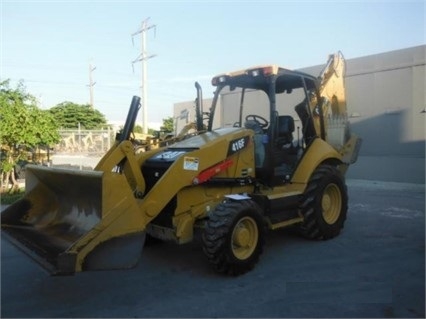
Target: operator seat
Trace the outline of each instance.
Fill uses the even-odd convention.
[[[297,153],[299,148],[293,145],[293,133],[295,129],[294,120],[291,116],[287,115],[278,116],[277,121],[277,131],[275,138],[273,154],[274,172],[274,183],[281,184],[283,180],[286,180],[293,171],[295,167],[297,160]]]
[[[278,116],[277,131],[277,136],[275,142],[276,147],[279,149],[285,148],[289,148],[293,147],[293,133],[295,129],[294,120],[291,116],[288,115]]]

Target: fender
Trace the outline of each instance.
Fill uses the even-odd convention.
[[[316,138],[309,146],[306,151],[302,157],[298,166],[293,176],[292,181],[294,183],[300,183],[307,184],[312,173],[319,165],[325,161],[331,160],[338,163],[342,163],[342,155],[326,142],[320,138]]]

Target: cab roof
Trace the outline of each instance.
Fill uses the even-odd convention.
[[[311,75],[299,71],[295,71],[280,67],[276,65],[262,65],[260,66],[256,66],[241,70],[220,74],[212,78],[212,86],[220,86],[229,85],[231,88],[240,87],[255,89],[267,90],[269,81],[267,79],[272,76],[276,76],[276,91],[277,93],[296,88],[303,87],[305,82],[308,89],[311,89],[317,87],[317,78]]]

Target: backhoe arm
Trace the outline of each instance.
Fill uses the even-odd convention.
[[[330,55],[327,63],[325,67],[319,75],[320,84],[319,91],[320,95],[324,100],[323,109],[323,113],[326,118],[329,115],[335,116],[336,115],[346,115],[347,109],[346,105],[345,86],[344,80],[346,67],[345,64],[345,60],[340,50],[338,53]]]

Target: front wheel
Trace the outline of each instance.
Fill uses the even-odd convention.
[[[239,275],[251,270],[258,261],[263,250],[265,231],[265,224],[260,213],[260,208],[256,203],[251,200],[242,200],[238,201],[228,200],[217,206],[210,215],[205,227],[202,237],[203,243],[203,250],[209,261],[215,268],[217,272],[233,275]]]
[[[329,239],[338,235],[343,227],[346,219],[348,203],[347,189],[342,175],[338,169],[332,166],[326,165],[320,165],[314,172],[308,184],[301,207],[304,220],[300,227],[302,235],[311,239]]]

